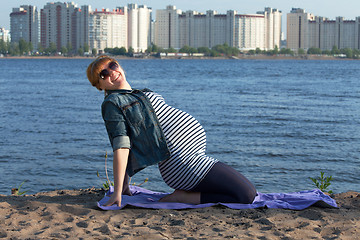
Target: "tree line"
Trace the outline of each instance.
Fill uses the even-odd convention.
[[[97,49],[93,48],[90,53],[89,45],[85,43],[79,49],[73,49],[70,43],[58,50],[56,44],[52,42],[48,48],[43,48],[39,42],[37,51],[34,51],[33,44],[22,39],[18,42],[6,42],[0,39],[0,54],[13,56],[34,55],[41,55],[50,56],[54,55],[75,56],[91,55],[96,56],[98,53]],[[245,52],[245,54],[252,55],[260,54],[265,55],[292,55],[290,56],[311,54],[312,55],[319,55],[340,56],[348,58],[359,59],[360,57],[360,50],[348,48],[339,49],[335,46],[330,50],[322,50],[319,48],[309,48],[306,52],[304,49],[300,49],[296,52],[288,48],[283,48],[279,49],[277,45],[273,50],[262,50],[259,48]],[[169,48],[165,49],[153,44],[147,48],[144,54],[153,55],[157,55],[160,53],[186,53],[190,54],[197,53],[202,53],[206,56],[211,57],[228,56],[226,57],[236,56],[243,53],[237,47],[231,47],[226,43],[221,45],[217,45],[211,48],[205,47],[200,47],[196,48],[188,46],[183,46],[181,49],[177,50],[173,48]],[[114,55],[133,56],[134,50],[131,46],[127,49],[124,47],[116,47],[114,48],[105,48],[103,52]]]
[[[48,48],[43,48],[40,42],[36,51],[35,52],[33,44],[22,39],[18,42],[8,42],[10,41],[5,42],[4,40],[0,39],[0,54],[14,56],[40,55],[50,56],[53,55],[76,56],[83,56],[84,54],[89,52],[89,45],[86,43],[78,49],[73,49],[70,42],[59,50],[54,42],[51,42]],[[97,54],[97,50],[93,49],[91,54],[96,55]]]
[[[273,50],[268,50],[268,51],[257,48],[254,50],[250,50],[249,49],[248,54],[253,55],[257,54],[272,55],[277,55],[279,54],[295,56],[296,55],[307,55],[305,54],[314,55],[320,55],[335,56],[339,56],[341,55],[343,57],[356,59],[360,59],[360,50],[356,49],[346,48],[342,49],[338,49],[336,45],[330,50],[322,50],[319,48],[312,47],[310,48],[306,51],[304,49],[300,49],[296,52],[290,49],[286,48],[278,49],[276,45]]]
[[[206,56],[216,57],[221,56],[235,56],[239,54],[240,54],[240,50],[237,48],[228,46],[226,43],[222,45],[217,45],[212,48],[203,47],[195,48],[189,46],[185,46],[178,50],[171,48],[173,47],[165,49],[160,47],[154,44],[153,44],[146,49],[144,53],[150,55],[156,55],[160,53],[190,53],[188,54],[195,53],[202,53]],[[114,48],[106,48],[104,49],[105,53],[109,53],[115,55],[123,55],[132,56],[134,52],[134,49],[130,46],[128,51],[123,47],[120,48],[116,47]]]

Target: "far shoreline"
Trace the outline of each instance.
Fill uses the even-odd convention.
[[[271,56],[267,55],[243,55],[228,57],[156,57],[152,56],[140,57],[133,57],[113,55],[108,55],[117,59],[126,60],[175,60],[179,59],[184,60],[229,60],[227,59],[236,60],[358,60],[360,59],[342,58],[332,56],[314,55],[287,56],[285,55],[275,55]],[[0,58],[1,59],[70,59],[96,59],[98,56],[4,56]]]

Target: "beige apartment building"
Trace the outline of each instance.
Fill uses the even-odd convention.
[[[111,11],[108,9],[96,10],[90,14],[89,27],[89,36],[90,48],[94,48],[101,52],[106,48],[124,47],[128,50],[128,31],[127,27],[128,21],[127,11],[126,7],[122,8],[118,8]]]
[[[275,45],[280,46],[281,28],[281,17],[282,13],[276,9],[266,8],[264,12],[259,12],[256,14],[239,14],[235,11],[231,10],[224,14],[219,14],[215,11],[209,10],[205,14],[194,11],[183,12],[174,6],[167,6],[167,8],[162,10],[157,10],[156,15],[156,19],[154,33],[154,40],[155,44],[163,48],[171,48],[179,49],[186,45],[193,47],[206,47],[210,48],[217,45],[226,43],[230,46],[245,50],[259,48],[267,50],[275,48]]]
[[[330,50],[335,46],[339,49],[347,48],[356,49],[360,49],[360,17],[358,17],[354,20],[346,20],[342,17],[338,17],[334,20],[329,20],[328,18],[316,16],[310,13],[306,13],[304,9],[294,8],[287,16],[287,47],[293,50],[297,50],[301,48],[306,50],[312,47],[319,48],[322,50]]]
[[[22,5],[18,8],[13,8],[10,14],[10,26],[11,42],[18,42],[22,39],[27,42],[31,42],[35,50],[40,40],[39,37],[39,14],[37,9],[35,6],[27,5]]]
[[[102,11],[97,11],[90,13],[89,32],[89,37],[90,47],[102,51],[106,48],[124,47],[128,50],[131,46],[134,50],[134,52],[144,52],[151,43],[151,15],[152,9],[145,6],[146,5],[129,4],[128,7],[118,7],[111,11],[108,9],[102,9]]]

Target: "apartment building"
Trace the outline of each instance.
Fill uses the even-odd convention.
[[[11,42],[18,42],[22,39],[27,42],[31,42],[34,48],[36,49],[39,42],[40,41],[39,36],[39,14],[37,9],[35,6],[27,5],[22,5],[18,8],[13,8],[10,14],[10,26]]]
[[[124,47],[128,50],[131,46],[135,52],[144,52],[151,43],[151,15],[152,9],[144,5],[128,4],[128,7],[118,7],[111,11],[108,9],[103,9],[100,11],[95,11],[90,13],[89,29],[89,39],[90,47],[102,51],[106,48]]]
[[[76,50],[85,46],[86,45],[90,46],[89,45],[89,28],[90,14],[92,11],[91,6],[85,5],[84,5],[80,7],[82,8],[76,8],[72,16],[72,20],[71,33],[71,46]]]
[[[180,36],[179,23],[178,19],[180,14],[182,14],[182,11],[175,8],[175,6],[168,6],[163,10],[156,10],[156,19],[154,33],[155,34],[154,39],[155,44],[163,48],[169,48],[173,47],[176,48],[180,48],[180,42],[179,44]]]
[[[10,41],[10,31],[2,27],[0,27],[0,40],[3,40],[5,42]]]
[[[265,49],[273,49],[275,45],[280,46],[281,36],[281,19],[282,13],[276,9],[266,8],[264,12],[260,12],[257,14],[239,14],[235,11],[231,10],[224,14],[219,14],[215,11],[209,10],[205,14],[194,11],[183,12],[174,6],[168,6],[163,10],[157,10],[156,14],[155,31],[155,36],[154,40],[156,45],[164,48],[168,48],[172,47],[178,49],[186,45],[193,47],[212,47],[216,45],[225,43],[231,46],[246,50],[258,48]]]
[[[74,23],[72,17],[77,7],[74,3],[56,2],[48,2],[40,12],[41,24],[41,34],[40,32],[42,46],[45,48],[49,47],[51,43],[56,44],[57,50],[61,52],[61,48],[67,46],[72,43],[72,27]]]
[[[337,17],[334,21],[324,17],[315,16],[309,13],[306,13],[304,9],[293,8],[289,14],[287,14],[287,47],[296,50],[301,48],[306,50],[312,47],[319,48],[322,50],[330,50],[335,46],[339,49],[345,48],[360,49],[360,17],[358,17],[354,20],[346,20],[342,17]]]
[[[282,31],[281,27],[282,21],[281,22],[282,12],[276,9],[268,8],[267,6],[264,11],[258,12],[256,13],[263,15],[264,17],[265,31],[265,49],[272,49],[276,46],[280,47],[281,43],[281,37]]]
[[[89,26],[89,36],[90,48],[94,48],[101,52],[106,48],[124,47],[128,50],[128,24],[127,7],[119,7],[111,11],[108,9],[96,10],[90,13]]]
[[[147,7],[146,5],[128,4],[128,46],[133,48],[135,52],[144,52],[151,44],[151,33],[152,9]]]

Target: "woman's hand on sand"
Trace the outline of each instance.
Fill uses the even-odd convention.
[[[119,207],[121,206],[121,200],[122,198],[120,193],[120,197],[118,194],[113,193],[110,198],[103,206],[111,206],[115,204]]]

